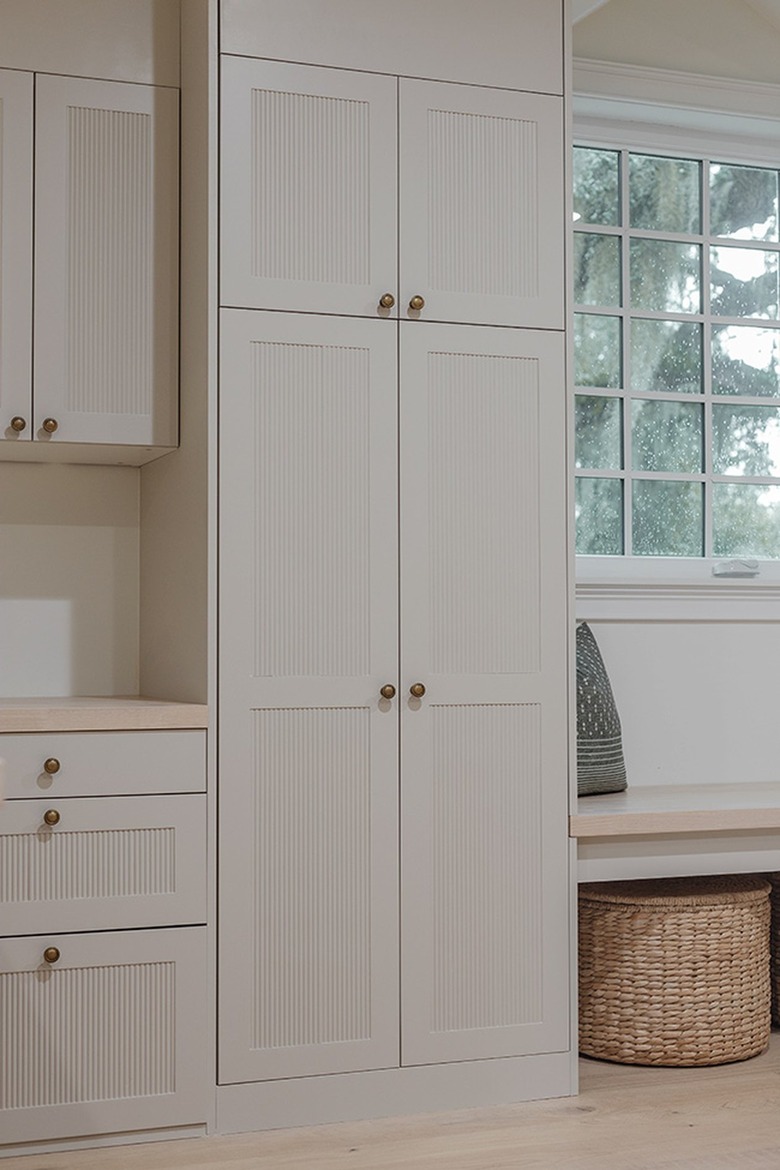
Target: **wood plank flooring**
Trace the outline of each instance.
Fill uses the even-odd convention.
[[[585,1060],[581,1062],[581,1092],[579,1097],[445,1114],[220,1137],[8,1158],[1,1163],[2,1170],[409,1170],[715,1170],[780,1170],[780,1034],[776,1030],[768,1053],[741,1064],[694,1070],[632,1068]]]

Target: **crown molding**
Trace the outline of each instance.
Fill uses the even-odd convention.
[[[780,85],[731,79],[701,74],[691,74],[670,70],[621,64],[574,57],[573,65],[573,89],[575,96],[588,96],[640,102],[658,106],[679,107],[691,110],[704,110],[729,115],[739,114],[776,122],[780,117]]]

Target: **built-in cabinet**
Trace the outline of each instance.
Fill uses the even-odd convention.
[[[0,391],[0,458],[142,463],[178,443],[178,93],[170,88],[3,70],[0,74],[4,159],[1,200],[3,255],[2,314],[4,323]]]
[[[560,1054],[559,1092],[569,1083],[565,397],[563,317],[563,105],[561,97],[244,58],[222,58],[222,264],[220,338],[220,824],[227,845],[221,852],[219,1071],[229,1128],[313,1120],[326,1076],[373,1072],[439,1069],[454,1065],[477,1085],[491,1060],[507,1059],[515,1096],[534,1095],[534,1057]],[[302,1107],[278,1120],[267,1113],[271,1090],[248,1088],[281,1078]],[[255,1109],[242,1122],[237,1094]]]
[[[58,719],[64,730],[39,733],[19,731],[0,734],[7,798],[0,821],[0,1016],[4,1053],[0,1075],[0,1127],[4,1142],[34,1142],[82,1135],[198,1124],[208,1115],[210,1088],[207,1037],[191,1021],[202,1018],[207,1005],[206,890],[206,732],[195,727],[203,712],[174,704],[144,708],[171,725],[164,730],[68,731],[73,722],[89,725],[95,704],[64,704]],[[35,710],[0,709],[0,722],[19,728],[34,718]],[[116,723],[138,720],[138,704],[117,704]]]

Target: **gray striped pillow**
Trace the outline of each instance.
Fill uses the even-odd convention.
[[[586,622],[577,627],[576,636],[577,717],[577,775],[579,796],[621,791],[628,787],[623,753],[621,725],[608,676],[595,637]]]

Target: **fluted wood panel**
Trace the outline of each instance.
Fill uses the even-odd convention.
[[[173,828],[163,828],[63,831],[0,835],[0,903],[61,901],[77,899],[118,898],[173,893],[175,889],[175,832]]]
[[[252,158],[251,235],[252,272],[255,277],[351,284],[368,284],[370,271],[370,196],[369,106],[368,102],[300,93],[256,89],[252,90],[251,138]]]
[[[256,710],[253,717],[255,860],[254,889],[241,895],[255,898],[253,1046],[260,1049],[329,1044],[369,1038],[371,1025],[369,715],[368,709]]]
[[[369,568],[369,427],[370,355],[368,349],[313,345],[253,342],[253,371],[255,499],[254,672],[257,677],[365,675],[369,669]]]
[[[431,286],[438,291],[529,298],[539,294],[539,194],[538,127],[533,121],[435,109],[428,109],[429,193],[429,277]]]
[[[542,931],[541,784],[540,710],[536,705],[440,706],[432,708],[433,954],[431,1031],[440,1032],[521,1025],[542,1020],[543,935]]]
[[[527,673],[539,670],[540,652],[538,621],[540,591],[539,576],[539,364],[537,359],[434,352],[429,355],[429,528],[430,574],[429,603],[432,667],[434,673]]]
[[[135,964],[13,972],[0,975],[0,1033],[3,1045],[3,1058],[0,1062],[0,1109],[16,1109],[168,1094],[176,1091],[174,1055],[174,962],[151,962]]]
[[[73,412],[148,415],[152,411],[154,286],[153,275],[154,224],[152,147],[152,120],[149,114],[69,106],[68,111],[68,267],[66,343],[66,407]]]

